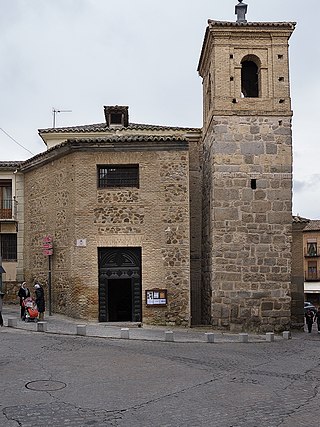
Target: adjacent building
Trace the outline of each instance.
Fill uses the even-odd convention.
[[[303,245],[304,267],[304,288],[305,300],[312,302],[315,306],[320,306],[320,220],[309,220],[303,230]]]
[[[1,277],[6,284],[6,289],[11,298],[15,293],[17,281],[21,281],[24,277],[23,266],[23,252],[24,230],[24,178],[23,173],[19,170],[21,162],[0,162],[0,255],[2,259],[2,266],[5,272]]]

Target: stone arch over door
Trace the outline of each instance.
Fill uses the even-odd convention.
[[[141,261],[141,247],[105,247],[98,249],[99,269],[99,322],[106,322],[129,321],[136,322],[140,322],[142,318]]]

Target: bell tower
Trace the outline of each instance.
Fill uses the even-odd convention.
[[[202,304],[203,322],[237,331],[248,329],[264,331],[285,329],[290,325],[291,239],[292,209],[292,159],[291,106],[289,76],[288,41],[295,27],[294,22],[246,22],[247,5],[240,0],[235,10],[238,19],[234,22],[209,20],[205,35],[198,68],[199,73],[203,80],[203,161]]]

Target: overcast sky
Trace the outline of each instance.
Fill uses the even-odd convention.
[[[52,109],[72,111],[56,114],[56,127],[104,122],[103,105],[129,105],[130,122],[197,127],[202,127],[202,88],[197,66],[208,19],[234,21],[235,0],[0,0],[0,160],[24,160],[44,150],[45,146],[38,135],[38,129],[52,127],[53,121]],[[297,27],[290,41],[291,91],[293,111],[294,183],[293,213],[313,219],[320,219],[320,126],[319,107],[315,101],[320,97],[320,80],[318,76],[320,64],[320,50],[318,29],[320,14],[319,0],[244,0],[248,5],[247,21],[297,21]],[[19,147],[11,138],[26,148]]]

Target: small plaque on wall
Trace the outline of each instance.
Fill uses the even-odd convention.
[[[86,239],[77,239],[76,244],[77,247],[86,247],[87,245]]]
[[[147,290],[146,293],[146,305],[149,306],[166,306],[167,304],[167,290],[165,289],[155,289],[153,290]]]

